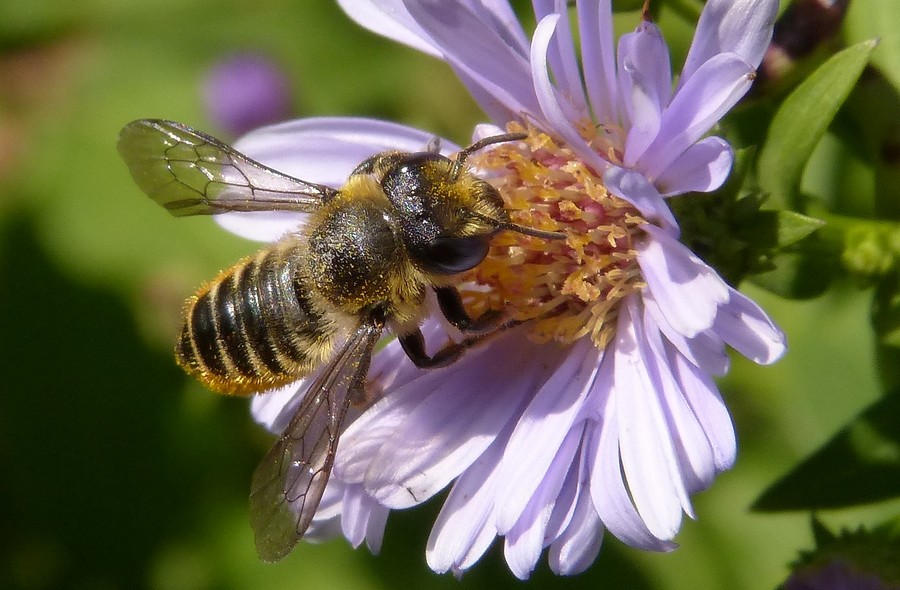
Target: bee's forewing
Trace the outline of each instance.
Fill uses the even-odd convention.
[[[165,120],[144,119],[130,122],[122,129],[117,147],[138,186],[149,196],[176,216],[215,214],[230,211],[268,211],[283,210],[309,212],[336,193],[334,189],[294,178],[260,164],[213,137],[183,124]]]

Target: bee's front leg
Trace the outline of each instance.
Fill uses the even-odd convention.
[[[439,306],[442,313],[451,324],[462,332],[473,332],[478,333],[491,331],[498,326],[503,315],[500,310],[490,310],[473,319],[465,309],[458,291],[455,287],[448,286],[434,288]]]
[[[418,328],[412,332],[400,335],[398,339],[404,351],[417,367],[429,369],[443,367],[451,364],[460,358],[464,352],[466,347],[451,340],[433,355],[429,355],[426,350],[424,336]]]
[[[469,349],[523,323],[517,320],[508,320],[502,323],[495,322],[494,329],[469,336],[458,342],[450,340],[432,356],[428,354],[425,347],[425,340],[421,330],[417,328],[411,332],[397,336],[404,351],[417,367],[425,369],[440,368],[451,364],[457,360]]]

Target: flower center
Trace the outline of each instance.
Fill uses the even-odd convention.
[[[570,148],[534,127],[511,123],[508,131],[528,133],[524,142],[506,143],[473,156],[471,163],[498,189],[514,222],[543,230],[565,231],[566,240],[546,240],[508,231],[496,235],[487,258],[466,276],[467,283],[460,288],[466,305],[476,314],[489,309],[503,309],[510,317],[531,323],[530,337],[537,342],[556,341],[566,345],[588,335],[597,347],[604,349],[612,337],[620,300],[644,286],[633,246],[646,222],[632,204],[608,193],[599,175],[578,158]],[[608,156],[613,152],[594,125],[583,125],[582,132],[588,143]]]

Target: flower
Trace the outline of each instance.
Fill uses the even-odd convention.
[[[285,73],[269,58],[258,53],[242,52],[225,56],[215,63],[206,75],[202,87],[203,100],[209,115],[219,128],[235,137],[258,127],[280,121],[289,117],[292,111],[292,101],[289,81]]]
[[[846,590],[889,590],[891,586],[876,575],[865,571],[860,571],[849,564],[839,559],[835,559],[817,567],[810,567],[793,573],[783,586],[784,590],[833,590],[837,589]]]
[[[864,590],[884,590],[900,588],[900,565],[896,559],[900,546],[900,537],[891,523],[871,529],[862,526],[855,530],[844,529],[835,534],[813,516],[812,525],[816,545],[814,549],[800,551],[799,557],[791,566],[791,574],[780,587],[784,590],[814,590],[827,589]]]
[[[377,552],[389,511],[416,505],[451,487],[427,543],[426,559],[433,571],[462,573],[500,536],[508,565],[517,578],[527,578],[546,548],[551,568],[560,575],[582,572],[597,557],[605,529],[630,546],[669,551],[685,513],[693,517],[690,495],[705,488],[736,458],[733,425],[712,378],[728,371],[727,345],[762,365],[776,361],[785,351],[784,335],[752,300],[734,290],[678,240],[679,228],[664,199],[677,194],[718,189],[730,171],[733,151],[724,139],[705,135],[748,89],[771,34],[777,5],[773,0],[709,0],[677,84],[673,86],[667,48],[657,27],[645,17],[634,32],[621,38],[614,52],[610,2],[578,2],[581,69],[564,1],[534,3],[538,23],[530,43],[509,5],[503,1],[339,0],[345,11],[367,28],[444,59],[454,70],[493,121],[474,130],[475,139],[507,130],[528,134],[524,141],[500,144],[470,160],[499,189],[515,222],[568,233],[568,239],[550,242],[506,232],[496,237],[486,261],[465,277],[464,300],[474,310],[496,307],[527,322],[496,337],[444,370],[417,371],[395,342],[375,355],[370,372],[385,394],[354,420],[342,436],[329,485],[307,537],[319,539],[342,533],[355,547],[364,541]],[[332,118],[297,121],[253,132],[236,143],[240,150],[274,168],[308,180],[339,186],[359,160],[384,149],[421,151],[431,135],[395,124],[365,119]],[[273,239],[302,221],[299,216],[263,213],[219,216],[222,225],[249,238]],[[295,385],[253,400],[254,417],[275,432],[283,429],[302,389]],[[422,327],[430,346],[438,346],[448,332],[436,316]],[[442,153],[451,154],[460,148],[441,140]]]

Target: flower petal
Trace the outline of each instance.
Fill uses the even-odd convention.
[[[689,339],[712,327],[720,306],[729,300],[729,287],[713,269],[704,263],[685,246],[655,226],[649,225],[644,228],[648,237],[636,245],[638,262],[645,280],[669,325]]]
[[[402,0],[337,0],[339,5],[349,17],[363,27],[375,33],[406,45],[435,57],[440,57],[441,53],[429,36],[417,24],[404,7]]]
[[[778,7],[778,0],[709,0],[702,13],[682,72],[679,86],[683,86],[705,62],[722,53],[735,53],[752,67],[758,66],[770,42]]]
[[[506,534],[504,545],[504,554],[511,571],[520,579],[527,579],[536,565],[545,544],[545,532],[557,499],[569,471],[573,469],[573,460],[577,455],[582,435],[583,428],[572,428],[560,446],[543,482],[538,488],[521,514],[518,520]]]
[[[601,124],[619,124],[618,103],[616,88],[616,64],[613,37],[612,11],[609,0],[596,0],[589,2],[580,2],[576,4],[581,42],[582,66],[585,84],[595,119]]]
[[[723,307],[716,319],[715,330],[727,343],[743,355],[759,364],[770,364],[779,359],[786,352],[786,340],[784,334],[756,303],[738,291],[729,287],[730,295],[730,302]]]
[[[343,534],[353,547],[357,549],[364,540],[368,528],[368,521],[373,507],[377,505],[365,493],[359,485],[346,487],[342,505],[341,522]]]
[[[681,478],[689,492],[693,492],[708,488],[717,472],[710,445],[705,433],[686,400],[679,382],[675,379],[664,342],[658,327],[651,314],[645,312],[642,317],[645,337],[647,344],[649,370],[653,372],[659,386],[660,404],[665,415],[674,448],[679,462]],[[681,506],[690,517],[694,516],[690,505]]]
[[[652,315],[656,324],[667,340],[683,355],[691,362],[710,374],[721,376],[727,373],[730,363],[728,355],[725,350],[725,342],[712,330],[701,331],[692,338],[686,337],[677,330],[671,326],[666,315],[660,308],[654,298],[651,290],[645,288],[642,292],[642,301],[647,312]]]
[[[599,354],[588,338],[572,346],[560,367],[539,390],[519,419],[505,451],[501,466],[501,475],[497,496],[498,500],[496,525],[501,534],[506,534],[519,519],[529,501],[543,483],[546,474],[579,413],[599,366]]]
[[[339,518],[342,510],[342,506],[348,486],[336,479],[331,479],[320,501],[314,518],[314,522],[323,521]]]
[[[681,355],[670,347],[668,353],[670,364],[686,398],[705,433],[711,448],[716,469],[720,471],[728,469],[733,465],[736,454],[736,440],[733,424],[729,413],[713,380],[706,372],[689,362]]]
[[[666,551],[676,548],[673,543],[661,540],[652,534],[635,508],[623,479],[618,445],[619,428],[615,418],[618,401],[614,395],[609,395],[606,400],[602,422],[591,430],[592,436],[586,438],[585,446],[588,450],[588,461],[591,471],[590,490],[595,509],[601,520],[611,533],[626,544],[647,550]],[[603,365],[607,367],[606,373],[612,373],[613,355],[608,355]]]
[[[658,28],[651,23],[644,21],[634,33],[625,35],[620,39],[618,55],[620,75],[619,79],[623,103],[631,123],[629,128],[625,146],[624,163],[629,166],[633,165],[653,141],[660,127],[661,114],[669,101],[672,83],[668,49]]]
[[[615,417],[619,428],[619,448],[622,467],[634,505],[648,529],[656,539],[671,540],[680,528],[683,507],[690,505],[660,397],[664,387],[657,372],[651,373],[650,348],[643,330],[637,298],[629,297],[623,304],[619,314],[615,345],[614,389],[618,394]]]
[[[258,129],[245,135],[234,143],[234,147],[248,156],[283,173],[309,181],[336,187],[341,186],[354,168],[364,159],[380,151],[395,150],[413,152],[422,151],[436,138],[433,134],[408,126],[376,119],[357,117],[315,117],[295,120]],[[441,154],[450,155],[461,149],[456,144],[439,137]]]
[[[305,223],[306,214],[298,212],[280,211],[265,211],[263,212],[231,212],[219,214],[214,216],[215,221],[224,229],[243,238],[258,242],[274,242],[289,233],[297,230]]]
[[[370,510],[368,521],[368,526],[365,533],[366,542],[367,546],[372,554],[376,554],[380,553],[387,521],[390,511],[388,508],[374,502]]]
[[[393,339],[373,357],[369,371],[367,382],[371,387],[381,390],[373,393],[376,402],[357,419],[353,421],[343,434],[335,460],[334,474],[345,482],[361,483],[372,459],[387,439],[422,399],[417,380],[428,377],[432,371],[417,368],[408,358],[398,340]],[[440,347],[447,339],[447,333],[437,320],[429,318],[420,327],[426,342],[426,350],[433,350]],[[385,396],[382,391],[391,391],[390,395]]]
[[[567,100],[583,118],[590,117],[584,93],[580,70],[574,48],[574,43],[571,29],[566,18],[563,26],[556,26],[555,42],[548,53],[549,60],[557,88]],[[568,11],[565,0],[533,0],[536,21],[540,21],[549,14],[567,15]]]
[[[736,54],[722,54],[714,57],[702,65],[691,79],[681,87],[663,114],[658,135],[652,144],[640,158],[638,165],[650,178],[657,178],[686,150],[703,136],[749,89],[754,77],[754,70]]]
[[[465,0],[469,9],[483,20],[490,21],[495,31],[511,46],[524,56],[528,54],[529,41],[516,14],[508,0]]]
[[[495,491],[498,480],[499,466],[506,440],[502,434],[456,481],[444,503],[429,537],[426,549],[426,561],[433,571],[441,573],[457,568],[464,569],[479,558],[494,539],[497,533],[491,517],[495,506]]]
[[[552,543],[548,553],[548,561],[553,572],[559,575],[574,575],[585,571],[597,557],[601,547],[605,528],[594,507],[587,485],[579,485],[574,511],[568,525]],[[576,474],[578,481],[588,483],[588,470],[583,461]]]
[[[677,233],[678,224],[665,201],[654,186],[649,182],[644,174],[616,166],[613,166],[603,174],[603,182],[609,192],[633,204],[646,219],[659,222],[663,227]]]
[[[342,534],[341,518],[338,515],[328,519],[317,519],[312,522],[306,532],[304,533],[303,540],[312,543],[321,543],[336,538]]]
[[[506,130],[492,123],[480,123],[474,127],[471,140],[474,143],[482,139],[506,133]]]
[[[420,369],[414,365],[403,349],[398,339],[390,336],[388,342],[373,356],[368,373],[368,382],[377,389],[390,390],[399,388],[411,381],[421,377],[429,372],[425,369]],[[442,316],[433,313],[419,326],[425,340],[427,350],[437,349],[447,341],[448,337],[457,340],[456,330],[449,325]],[[433,292],[427,296],[426,305],[432,311],[437,305]]]
[[[500,103],[506,111],[506,120],[519,117],[526,113],[539,114],[538,106],[530,81],[528,58],[517,41],[505,38],[507,30],[498,31],[491,26],[493,22],[485,21],[460,2],[441,2],[434,0],[404,0],[407,11],[439,48],[447,62],[453,67],[483,108],[492,115],[497,114],[496,103]]]
[[[733,153],[729,144],[723,139],[716,137],[708,137],[692,145],[677,158],[659,177],[654,184],[665,197],[691,192],[710,192],[720,187],[728,177],[733,163]]]
[[[370,467],[373,458],[392,435],[407,420],[409,415],[424,398],[418,387],[418,383],[425,383],[429,377],[426,373],[420,378],[408,382],[403,386],[391,390],[390,395],[384,396],[350,425],[342,435],[335,460],[333,471],[341,480],[350,483],[362,483]]]
[[[488,355],[484,349],[476,349],[448,370],[433,370],[413,384],[422,397],[371,460],[365,480],[367,490],[380,502],[392,508],[401,508],[418,504],[431,497],[461,473],[488,447],[511,417],[523,411],[522,391],[535,391],[553,372],[563,353],[554,354],[536,345],[524,344],[520,331],[512,331],[492,343],[492,349]],[[497,356],[516,360],[497,365]],[[535,369],[522,371],[523,366]]]
[[[578,119],[570,105],[560,100],[557,92],[549,76],[547,57],[550,42],[553,36],[560,18],[559,14],[551,14],[542,19],[535,31],[532,42],[531,59],[531,74],[541,111],[554,133],[564,139],[583,161],[599,172],[609,167],[609,163],[592,150],[582,138],[572,122]]]
[[[570,525],[575,514],[576,505],[581,495],[586,495],[587,471],[585,450],[582,445],[578,450],[578,454],[565,476],[565,480],[556,498],[553,509],[546,526],[544,542],[548,544],[555,542]],[[581,437],[583,437],[587,422],[582,420],[578,428]]]
[[[274,434],[281,434],[291,418],[294,411],[302,398],[301,393],[305,380],[300,380],[286,386],[267,392],[256,395],[251,398],[251,413],[255,421]]]

